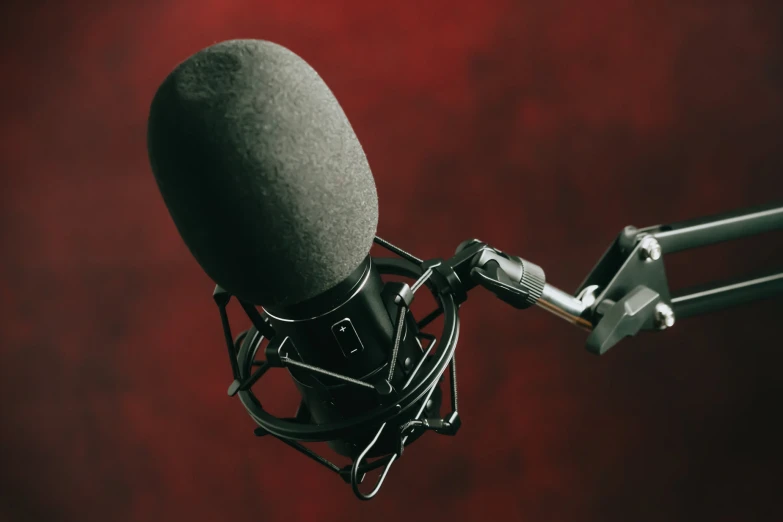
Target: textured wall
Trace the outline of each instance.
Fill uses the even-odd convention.
[[[783,33],[780,1],[423,1],[419,2],[319,1],[164,0],[131,2],[29,2],[0,8],[2,56],[0,131],[0,236],[2,240],[0,300],[0,521],[99,521],[466,520],[505,518],[536,521],[781,520],[781,401],[780,299],[680,322],[673,330],[629,340],[599,359],[583,351],[584,334],[537,310],[518,312],[478,291],[464,307],[460,347],[463,429],[455,439],[426,436],[407,451],[376,501],[360,504],[341,481],[273,440],[256,440],[241,404],[224,396],[230,376],[209,282],[181,242],[156,189],[146,158],[145,131],[149,102],[158,84],[177,62],[212,42],[243,36],[273,40],[295,50],[319,71],[341,101],[369,156],[380,194],[380,234],[424,257],[448,256],[461,240],[474,236],[543,265],[551,282],[573,291],[623,225],[667,222],[783,199]],[[667,265],[675,286],[780,265],[780,234],[671,258]],[[281,399],[281,409],[297,402],[280,378]]]

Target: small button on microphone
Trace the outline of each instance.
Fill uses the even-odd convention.
[[[345,357],[350,357],[364,350],[364,347],[360,339],[351,322],[350,318],[345,318],[332,325],[331,329],[334,336],[341,348]]]

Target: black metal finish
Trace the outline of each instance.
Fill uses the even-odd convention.
[[[272,435],[348,480],[358,498],[368,500],[378,492],[391,466],[402,454],[405,446],[427,431],[448,435],[455,435],[462,424],[458,411],[455,352],[459,327],[457,307],[477,283],[491,290],[502,299],[519,308],[527,308],[539,298],[544,285],[543,270],[517,257],[508,255],[475,240],[462,243],[452,259],[423,261],[377,237],[376,242],[404,259],[378,259],[356,270],[339,292],[331,292],[328,301],[355,311],[349,314],[342,309],[313,317],[313,313],[323,309],[323,299],[317,304],[259,314],[255,307],[241,303],[255,325],[244,337],[237,355],[239,377],[231,387],[231,394],[237,394],[248,412],[258,425],[256,435]],[[367,313],[373,302],[360,298],[365,291],[368,295],[381,293],[386,299],[389,314],[394,316],[392,335],[384,337],[392,347],[383,377],[366,370],[379,367],[376,360],[357,370],[348,365],[349,375],[323,367],[340,358],[321,347],[316,351],[309,350],[316,338],[324,339],[320,323],[331,324],[338,316]],[[304,398],[295,419],[278,419],[266,412],[252,391],[253,384],[271,367],[286,367],[292,375]],[[340,468],[301,445],[298,441],[348,441],[345,445],[331,447],[354,459],[350,469]],[[346,390],[349,394],[367,393],[367,404],[375,403],[377,407],[331,415],[330,408],[341,402],[335,395],[343,386],[352,386],[355,391]],[[407,314],[416,291],[425,285],[438,300],[438,307],[417,324]],[[450,374],[451,410],[445,417],[433,416],[440,409],[440,390],[438,385],[447,366]],[[385,465],[380,479],[369,494],[359,492],[358,485],[366,472]],[[441,314],[445,317],[440,346],[435,337],[419,331]],[[429,345],[417,359],[403,349],[406,339],[429,339]],[[380,273],[416,278],[414,284],[388,283],[380,290]],[[266,336],[259,334],[261,328],[273,335],[263,352],[267,359],[260,364],[254,358]],[[362,449],[353,453],[357,440],[373,432]],[[308,364],[302,360],[321,356],[322,364]],[[384,316],[376,311],[362,325]],[[371,464],[366,461],[368,456],[382,457]],[[384,445],[396,439],[393,451]],[[399,387],[398,372],[406,377]],[[295,314],[287,318],[275,314]]]
[[[404,447],[434,425],[438,433],[455,434],[460,425],[456,405],[456,369],[453,357],[458,337],[457,307],[452,295],[453,286],[461,284],[449,270],[437,271],[438,262],[418,266],[404,259],[379,259],[374,262],[381,273],[416,278],[415,284],[387,283],[382,291],[376,284],[370,291],[382,293],[386,300],[389,314],[393,313],[390,358],[382,367],[387,370],[376,378],[377,372],[362,376],[344,375],[319,366],[303,362],[295,341],[289,334],[295,330],[287,325],[299,320],[276,319],[267,312],[261,314],[251,305],[241,303],[254,326],[232,342],[226,307],[232,297],[217,287],[215,295],[223,323],[234,380],[229,389],[229,395],[237,395],[258,426],[255,431],[257,436],[271,435],[345,478],[359,498],[367,501],[378,492],[393,462],[401,456]],[[276,367],[286,367],[300,386],[304,380],[314,385],[303,393],[303,401],[294,419],[277,418],[265,412],[252,388],[268,370]],[[439,347],[435,336],[422,332],[408,312],[416,291],[425,285],[438,300],[438,308],[428,315],[428,321],[441,314],[446,315]],[[373,434],[364,446],[351,453],[353,465],[341,468],[302,445],[300,441],[362,440],[356,436],[371,430]],[[369,411],[329,418],[318,420],[316,408],[334,403],[335,390],[352,386],[354,394],[365,393],[377,405]],[[452,411],[444,418],[437,417],[440,406],[440,390],[438,385],[447,366],[452,376],[451,401]],[[385,465],[380,479],[369,494],[360,492],[358,487],[367,472]],[[416,341],[420,355],[413,356],[402,348],[417,339],[429,340],[426,350]],[[354,283],[344,287],[360,296],[366,282]],[[389,440],[396,440],[392,452],[384,449]],[[374,462],[368,462],[367,457],[379,452],[383,453]],[[300,308],[296,311],[308,313],[316,307]],[[264,354],[265,361],[256,360],[257,354]],[[360,299],[356,307],[367,306]],[[393,252],[405,252],[393,246]],[[406,258],[415,258],[406,252]]]
[[[232,387],[239,387],[239,369],[237,360],[236,347],[233,340],[227,313],[226,307],[232,297],[223,289],[217,284],[213,292],[213,298],[219,309],[220,316],[231,367],[233,379]],[[229,395],[233,395],[231,387],[229,389]]]
[[[627,227],[602,260],[593,275],[586,280],[587,285],[596,285],[600,290],[589,314],[594,327],[587,340],[586,347],[591,353],[602,355],[623,338],[636,335],[639,331],[656,329],[653,319],[656,305],[660,302],[669,304],[671,299],[662,257],[657,259],[645,259],[642,255],[641,242],[634,240],[629,242],[628,239],[634,229]]]
[[[649,227],[641,230],[630,226],[624,228],[579,288],[577,295],[592,287],[600,289],[587,315],[594,328],[587,341],[587,349],[593,353],[602,354],[624,337],[635,335],[640,331],[660,329],[661,325],[656,323],[655,317],[660,304],[672,311],[674,317],[683,318],[783,293],[783,272],[759,278],[686,291],[675,297],[671,297],[661,254],[675,252],[783,228],[783,205],[770,205],[674,224]],[[644,249],[644,241],[651,242],[661,250],[654,255]]]
[[[783,272],[770,275],[718,285],[687,290],[672,298],[672,305],[675,315],[679,318],[683,318],[698,315],[748,302],[767,298],[783,293]]]
[[[381,407],[366,414],[349,419],[317,425],[306,425],[278,419],[265,412],[259,403],[252,394],[240,392],[239,396],[246,408],[257,423],[276,436],[303,441],[326,441],[338,439],[397,418],[422,399],[428,391],[436,382],[448,365],[455,349],[458,329],[458,320],[455,306],[449,294],[440,296],[441,305],[444,309],[445,318],[440,349],[422,366],[420,378],[413,382],[400,397],[397,403]],[[382,259],[377,262],[384,273],[394,273],[398,275],[417,275],[418,269],[401,260],[391,259]],[[246,342],[239,354],[240,369],[243,375],[252,364],[251,346]]]
[[[424,261],[381,238],[376,236],[374,239],[374,243],[375,243],[413,264],[417,265],[421,265]]]
[[[394,339],[394,344],[391,357],[388,376],[386,380],[390,382],[392,380],[394,373],[397,368],[397,361],[399,353],[399,349],[402,338],[402,333],[404,329],[404,320],[409,306],[401,302],[399,305],[399,310],[397,318]]]
[[[545,283],[545,275],[541,268],[519,257],[510,255],[489,246],[476,239],[472,239],[459,244],[454,257],[447,261],[437,260],[426,262],[433,270],[433,277],[437,278],[442,288],[448,288],[457,298],[459,304],[467,298],[467,292],[479,284],[492,292],[500,299],[519,309],[527,308],[536,303],[541,296]]]
[[[587,350],[597,355],[602,355],[623,338],[636,335],[641,329],[653,329],[653,316],[655,307],[661,300],[660,294],[643,285],[638,285],[616,302],[606,299],[601,302],[607,310],[587,339]]]
[[[783,204],[775,204],[751,209],[746,209],[713,216],[666,225],[647,228],[639,232],[652,234],[658,241],[664,253],[670,253],[695,248],[729,240],[750,236],[769,231],[783,228]]]

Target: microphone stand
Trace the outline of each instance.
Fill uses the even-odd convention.
[[[624,227],[573,296],[547,283],[542,268],[517,256],[509,255],[475,239],[462,242],[451,259],[423,260],[376,236],[375,242],[398,257],[372,259],[381,273],[415,279],[413,284],[386,282],[382,294],[393,302],[397,319],[387,367],[392,369],[401,364],[398,355],[401,335],[407,323],[415,336],[424,342],[421,360],[408,372],[406,382],[397,389],[391,384],[391,373],[382,372],[367,382],[331,372],[296,359],[290,338],[277,334],[265,314],[249,303],[238,300],[253,326],[233,339],[226,308],[233,296],[217,285],[213,297],[219,309],[233,380],[228,388],[228,396],[237,396],[258,426],[253,432],[260,437],[270,435],[342,477],[360,500],[369,500],[378,493],[392,465],[402,456],[405,446],[426,431],[455,436],[462,424],[458,409],[455,351],[459,332],[459,307],[473,287],[484,287],[515,308],[524,309],[536,305],[590,332],[586,343],[589,351],[600,356],[622,339],[644,330],[655,331],[672,327],[676,318],[683,318],[783,293],[783,272],[671,294],[663,264],[662,255],[783,228],[783,205],[779,204],[678,223],[643,228]],[[278,418],[265,411],[253,388],[271,368],[293,368],[340,381],[362,393],[376,394],[378,407],[362,415],[325,424],[315,423],[303,401],[294,417]],[[356,433],[376,433],[370,442],[353,456],[350,465],[339,466],[300,443],[328,441],[349,437]],[[444,417],[434,417],[424,409],[445,371],[449,371],[450,411]],[[406,418],[397,430],[395,449],[371,462],[367,456],[383,432],[404,414]],[[439,306],[418,322],[408,315],[416,292],[424,287],[431,291]],[[384,468],[368,494],[358,489],[368,471]],[[444,319],[439,338],[422,330],[442,314]]]
[[[750,236],[783,228],[783,205],[775,204],[666,225],[659,225],[640,229],[630,226],[624,228],[580,286],[574,296],[545,283],[541,269],[524,260],[502,253],[476,240],[461,244],[453,261],[446,263],[465,276],[464,255],[471,255],[468,265],[474,280],[517,308],[525,308],[534,304],[590,332],[586,345],[591,353],[602,355],[623,338],[636,335],[640,331],[659,331],[673,326],[676,318],[685,318],[748,302],[783,294],[783,271],[691,289],[671,295],[663,263],[663,255]],[[519,271],[533,276],[518,278]]]

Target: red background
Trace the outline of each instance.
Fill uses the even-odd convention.
[[[145,147],[146,113],[155,88],[176,63],[208,44],[240,36],[267,39],[286,45],[313,65],[336,93],[364,145],[376,178],[380,201],[380,235],[424,257],[447,257],[461,240],[476,237],[543,265],[552,284],[573,291],[623,226],[669,222],[781,199],[783,192],[783,4],[777,1],[466,1],[372,2],[364,0],[194,1],[29,2],[1,7],[2,63],[0,130],[2,269],[0,332],[0,521],[430,520],[783,520],[781,397],[780,299],[679,322],[671,331],[629,339],[600,359],[584,352],[585,334],[538,310],[519,312],[478,291],[463,308],[460,347],[462,432],[455,438],[427,436],[407,450],[376,501],[360,504],[338,478],[272,440],[258,440],[240,403],[225,396],[230,375],[209,282],[178,237],[149,172]],[[781,265],[779,234],[667,259],[673,286]]]

